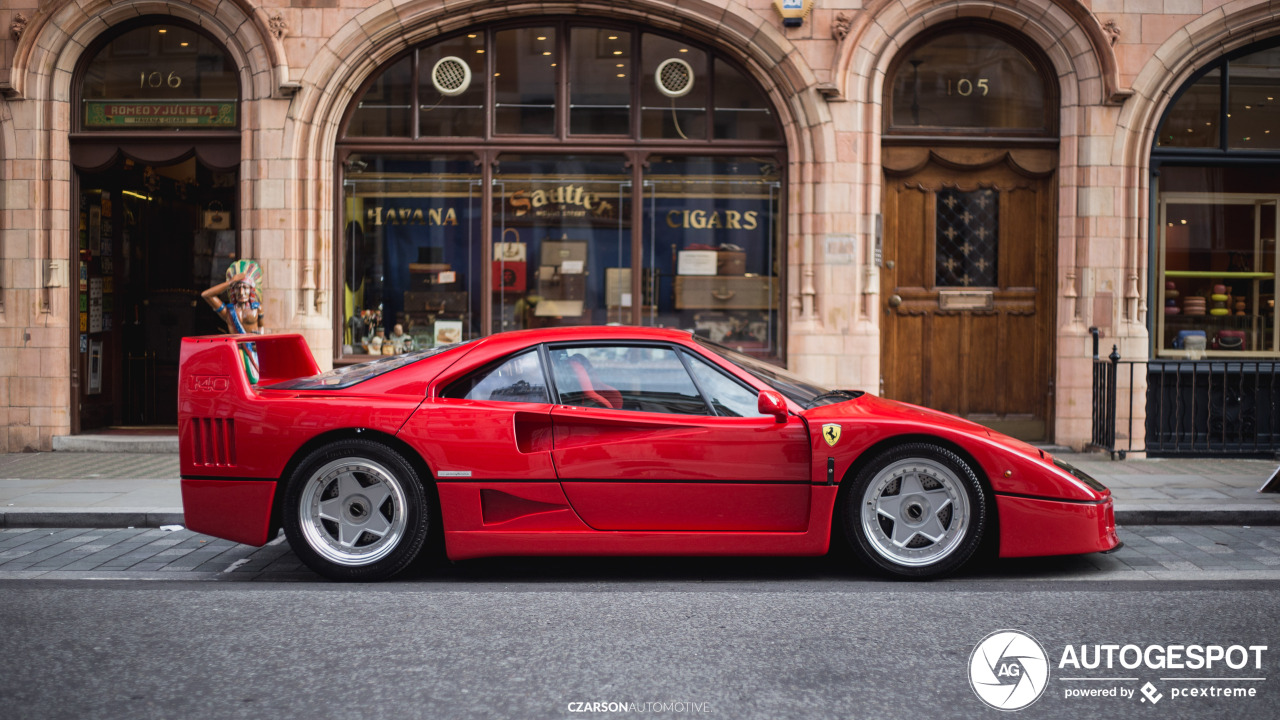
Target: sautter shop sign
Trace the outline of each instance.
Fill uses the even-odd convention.
[[[188,101],[87,101],[85,125],[91,128],[120,127],[181,127],[234,128],[236,124],[236,103],[204,100]]]

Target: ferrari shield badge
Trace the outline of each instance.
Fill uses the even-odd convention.
[[[833,446],[840,440],[842,428],[839,424],[831,423],[822,425],[822,434],[826,442],[829,446]]]

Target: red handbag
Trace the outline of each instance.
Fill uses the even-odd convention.
[[[1216,333],[1213,345],[1214,349],[1220,350],[1239,351],[1244,349],[1246,335],[1244,330],[1221,330]]]
[[[527,263],[522,261],[518,262],[512,261],[493,261],[492,266],[492,280],[494,292],[524,292],[527,288]]]

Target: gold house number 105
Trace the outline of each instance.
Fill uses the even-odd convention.
[[[989,82],[987,78],[979,78],[976,83],[967,78],[962,78],[954,82],[948,78],[947,85],[947,95],[950,96],[954,94],[967,97],[973,94],[975,90],[980,91],[982,96],[987,96],[989,92]]]
[[[155,71],[148,73],[144,71],[140,73],[140,88],[150,87],[151,88],[158,88],[166,85],[170,88],[176,88],[180,87],[182,81],[180,76],[176,72],[170,71],[167,76],[159,71]]]

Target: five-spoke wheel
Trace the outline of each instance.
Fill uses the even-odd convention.
[[[428,526],[427,494],[413,467],[397,453],[378,443],[362,440],[343,440],[312,452],[298,467],[286,490],[284,525],[291,547],[311,569],[334,580],[375,580],[389,577],[407,566],[418,553],[426,537]]]
[[[939,576],[954,571],[970,558],[980,543],[986,520],[986,500],[983,488],[971,467],[953,452],[940,446],[918,443],[890,448],[876,457],[858,473],[846,491],[843,510],[846,537],[859,557],[873,566],[893,574],[918,578]]]

